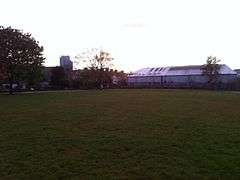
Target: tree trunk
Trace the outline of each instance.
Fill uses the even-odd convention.
[[[9,83],[9,94],[12,95],[13,95],[13,82],[11,80]]]
[[[13,95],[13,81],[11,75],[9,78],[9,94],[12,95]]]

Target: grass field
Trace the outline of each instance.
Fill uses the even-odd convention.
[[[217,92],[192,90],[148,90],[116,90],[94,91],[55,92],[32,94],[24,94],[12,96],[8,95],[0,95],[0,179],[89,179],[96,178],[100,179],[127,178],[135,179],[140,178],[146,179],[153,178],[174,179],[178,178],[185,179],[219,179],[240,178],[240,94],[229,92]]]

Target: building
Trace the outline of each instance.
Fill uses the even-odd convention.
[[[207,76],[202,75],[202,66],[200,65],[195,65],[191,66],[178,66],[168,67],[148,68],[144,68],[137,71],[128,75],[127,82],[129,87],[194,87],[199,88],[203,87],[207,84],[208,80]],[[224,85],[231,83],[235,81],[237,77],[237,73],[231,69],[226,65],[220,65],[220,69],[219,76],[218,85]]]
[[[43,81],[48,82],[52,81],[51,80],[52,74],[52,70],[57,67],[44,67],[42,71],[43,77]]]
[[[43,79],[43,80],[40,84],[41,88],[44,89],[50,88],[50,83],[52,79],[52,71],[60,66],[55,66],[57,67],[43,67],[42,71]]]
[[[240,69],[235,69],[234,71],[237,73],[238,77],[240,77]]]
[[[61,56],[60,59],[60,66],[63,67],[65,72],[69,72],[73,70],[73,63],[70,59],[70,56]]]
[[[49,82],[51,81],[52,73],[53,70],[61,67],[63,68],[66,74],[67,75],[71,73],[73,69],[73,65],[72,61],[71,61],[69,56],[61,56],[60,59],[60,66],[50,67],[44,67],[43,70],[42,74],[43,72],[44,81]]]

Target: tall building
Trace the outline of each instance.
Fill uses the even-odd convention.
[[[60,66],[64,68],[65,71],[72,71],[73,69],[73,63],[70,59],[70,56],[61,56],[60,59]]]

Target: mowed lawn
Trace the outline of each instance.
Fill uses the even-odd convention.
[[[141,89],[137,90],[114,90],[94,91],[48,92],[32,94],[11,95],[0,95],[0,179],[109,179],[116,178],[135,179],[140,178],[147,179],[151,178],[172,179],[219,179],[240,178],[240,94],[231,92],[221,92],[190,90],[158,90]]]

